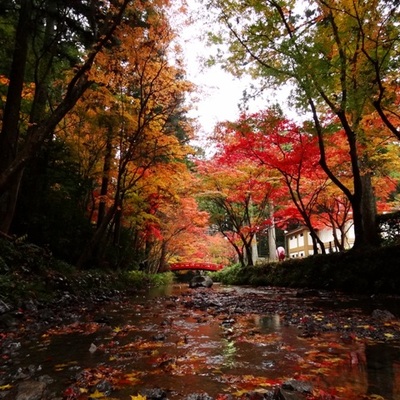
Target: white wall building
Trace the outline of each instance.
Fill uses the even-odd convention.
[[[308,228],[304,226],[285,232],[286,244],[286,253],[288,258],[303,258],[314,254],[311,236]],[[336,248],[332,229],[325,228],[316,231],[318,236],[325,246],[326,253],[336,252],[339,250]],[[353,225],[351,222],[347,229],[346,236],[344,242],[344,248],[349,249],[353,246],[355,237]],[[340,240],[340,234],[339,230],[337,234]]]

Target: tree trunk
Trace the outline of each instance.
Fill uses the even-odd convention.
[[[121,207],[118,207],[114,217],[114,224],[113,241],[113,245],[115,246],[119,246],[120,244],[121,229],[122,209]]]
[[[244,246],[246,256],[247,260],[247,264],[248,266],[252,266],[254,265],[252,249],[252,240],[248,241],[245,240],[245,238],[242,238]]]
[[[97,222],[97,226],[98,228],[101,224],[106,212],[106,200],[108,192],[109,180],[111,168],[112,156],[112,127],[109,125],[108,130],[106,147],[106,151],[104,157],[103,171],[101,188]]]
[[[167,253],[167,242],[162,240],[160,258],[157,273],[160,272],[165,272],[167,269],[166,257]]]
[[[368,246],[379,246],[380,240],[378,232],[377,218],[376,205],[376,200],[372,185],[371,178],[371,174],[367,173],[361,177],[363,189],[362,196],[361,206],[362,210],[362,217],[363,229],[365,236],[365,241]]]
[[[238,247],[236,243],[229,238],[230,237],[226,235],[223,230],[220,230],[220,231],[233,247],[238,257],[238,260],[241,266],[244,267],[246,266],[245,260],[245,256],[243,251]]]
[[[336,113],[339,118],[345,131],[349,148],[349,153],[351,162],[353,178],[353,192],[341,182],[337,176],[331,171],[327,163],[323,135],[323,131],[319,121],[315,105],[311,99],[308,100],[312,110],[314,121],[317,132],[320,151],[320,165],[332,181],[344,194],[350,202],[352,207],[355,238],[354,247],[356,249],[367,248],[371,246],[376,246],[379,242],[378,232],[376,222],[376,210],[375,197],[373,193],[370,174],[362,175],[360,168],[360,159],[357,150],[356,134],[351,128],[347,120],[346,113],[342,111]]]
[[[360,187],[355,193],[351,201],[353,211],[353,215],[355,238],[354,249],[362,249],[379,246],[379,240],[378,229],[376,221],[376,208],[375,197],[371,182],[371,175],[368,173],[359,177]]]
[[[269,256],[269,260],[272,262],[276,262],[278,259],[277,255],[276,240],[276,234],[274,218],[274,206],[272,202],[270,202],[270,216],[271,224],[268,228],[268,242]]]
[[[255,233],[252,242],[252,250],[254,264],[255,262],[256,264],[259,259],[258,246],[257,240],[257,236]]]
[[[93,235],[89,241],[86,245],[82,253],[77,262],[77,268],[83,268],[87,266],[88,262],[93,260],[95,254],[100,244],[104,238],[108,227],[114,216],[117,209],[117,205],[115,203],[108,211],[103,219],[102,224],[98,227]]]
[[[16,31],[15,45],[10,74],[10,80],[4,112],[2,130],[0,136],[0,174],[4,172],[16,157],[19,134],[18,127],[24,80],[28,49],[28,42],[30,37],[32,4],[30,0],[22,0],[18,23]],[[23,171],[22,169],[15,175],[15,179],[0,196],[0,230],[5,233],[9,232],[15,209],[20,183]]]

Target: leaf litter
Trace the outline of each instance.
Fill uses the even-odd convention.
[[[152,304],[136,304],[129,301],[120,302],[118,309],[124,313],[124,319],[116,321],[96,322],[99,315],[107,315],[110,308],[106,304],[98,310],[96,315],[86,315],[86,319],[60,326],[54,326],[37,333],[42,353],[50,346],[55,337],[88,336],[93,340],[90,346],[97,361],[94,366],[86,367],[83,359],[54,364],[51,369],[55,375],[69,372],[68,380],[64,376],[62,400],[88,400],[93,398],[114,399],[149,399],[142,390],[163,383],[167,398],[182,399],[190,395],[190,388],[175,387],[167,382],[203,377],[212,383],[212,395],[215,399],[282,398],[286,382],[292,380],[309,384],[310,391],[300,393],[296,399],[321,400],[369,400],[386,398],[375,393],[369,394],[366,376],[365,346],[378,343],[387,343],[399,348],[400,326],[397,318],[378,318],[357,308],[351,309],[320,307],[315,304],[322,299],[296,299],[295,291],[279,289],[259,290],[232,289],[227,290],[201,289],[183,291],[177,295],[158,299]],[[11,394],[18,384],[18,379],[0,371],[0,393]],[[2,359],[13,365],[13,355],[3,349]],[[2,333],[2,339],[17,340],[17,334],[9,333],[10,337]],[[345,295],[335,294],[335,301],[340,302]],[[38,379],[39,371],[35,371],[29,378]],[[16,353],[16,360],[23,355]]]

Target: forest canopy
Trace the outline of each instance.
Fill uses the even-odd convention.
[[[398,210],[400,117],[399,102],[399,12],[397,2],[309,1],[302,7],[295,1],[240,2],[211,0],[201,4],[216,18],[209,32],[210,44],[221,49],[211,61],[237,76],[252,75],[258,92],[288,83],[292,86],[292,104],[300,114],[306,112],[312,117],[301,123],[294,122],[276,106],[266,104],[259,112],[239,114],[236,121],[221,121],[209,135],[217,152],[207,159],[193,143],[198,134],[196,122],[187,115],[194,104],[188,100],[198,89],[188,79],[183,53],[176,40],[182,26],[173,25],[178,20],[184,22],[188,7],[164,0],[141,1],[119,0],[106,1],[8,0],[0,4],[0,230],[5,237],[22,238],[50,249],[53,254],[80,267],[145,268],[150,274],[168,269],[168,263],[184,260],[252,264],[256,261],[255,243],[266,237],[269,257],[273,262],[277,245],[283,245],[281,233],[295,226],[305,226],[312,236],[314,253],[327,251],[317,232],[325,228],[334,231],[336,251],[345,251],[349,226],[355,231],[354,249],[382,245],[377,215]],[[182,19],[171,18],[172,12],[182,14]]]

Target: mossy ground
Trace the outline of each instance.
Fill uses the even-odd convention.
[[[172,273],[150,275],[140,271],[125,271],[97,269],[80,270],[69,264],[54,258],[47,250],[31,244],[18,244],[5,240],[0,240],[0,300],[12,306],[30,299],[41,302],[52,302],[62,295],[67,293],[81,299],[120,292],[137,292],[144,289],[168,283],[174,279]]]

